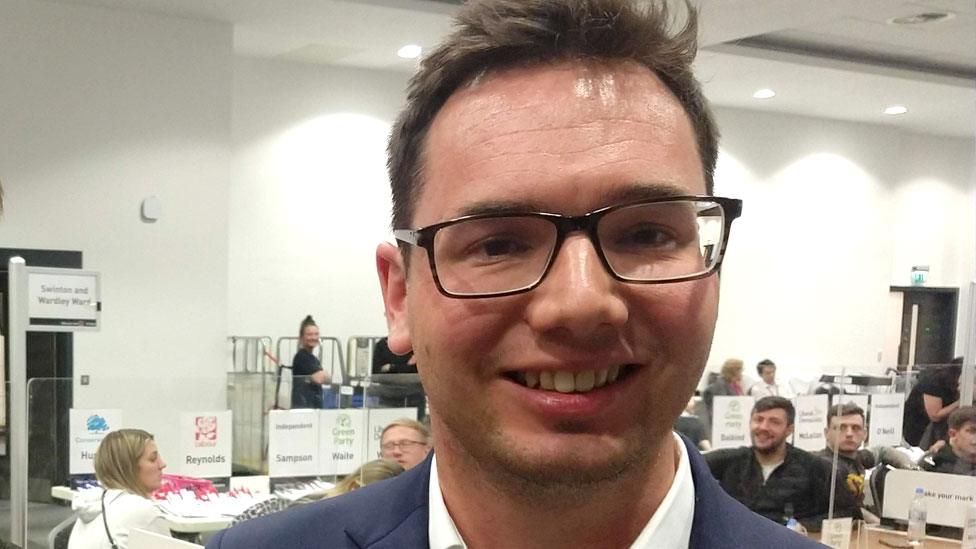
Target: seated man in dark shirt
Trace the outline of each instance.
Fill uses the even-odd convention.
[[[948,418],[949,443],[944,446],[935,454],[922,462],[922,468],[928,471],[976,476],[976,406],[963,406],[954,411]]]
[[[814,455],[794,447],[786,442],[794,430],[795,409],[789,399],[770,395],[757,401],[751,414],[750,427],[752,446],[712,451],[704,455],[713,474],[725,491],[756,513],[779,523],[785,523],[792,508],[792,515],[809,531],[820,531],[822,520],[827,519],[829,505],[831,472],[830,464]],[[852,516],[855,506],[851,493],[843,487],[838,478],[834,511],[834,517]]]
[[[862,502],[864,493],[864,481],[866,470],[874,466],[876,460],[870,451],[860,449],[867,436],[864,411],[854,403],[844,403],[831,406],[827,415],[828,426],[824,429],[826,447],[815,454],[832,462],[836,449],[838,458],[838,475],[859,504]]]

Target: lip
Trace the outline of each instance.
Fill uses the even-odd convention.
[[[553,421],[605,419],[631,407],[639,395],[632,395],[640,386],[638,379],[647,367],[631,363],[628,373],[620,377],[614,383],[582,393],[562,393],[555,391],[529,388],[503,375],[501,378],[505,384],[505,390],[510,393],[512,401],[524,404],[533,415]],[[577,372],[595,368],[590,364],[585,366],[550,368],[528,368],[514,371],[566,371]]]

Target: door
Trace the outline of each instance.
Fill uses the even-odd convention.
[[[903,303],[898,358],[899,369],[910,364],[945,364],[950,362],[954,356],[956,323],[959,288],[892,287],[890,291],[903,293]]]

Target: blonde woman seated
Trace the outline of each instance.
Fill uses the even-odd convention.
[[[372,483],[395,477],[404,471],[403,467],[393,461],[378,459],[366,463],[340,481],[336,486],[328,490],[311,493],[291,503],[284,499],[276,496],[250,507],[233,520],[234,524],[287,509],[287,508],[313,502],[347,493]]]
[[[124,549],[128,547],[129,532],[134,529],[142,529],[169,536],[170,531],[161,511],[151,499],[151,493],[160,487],[162,480],[162,471],[166,466],[150,433],[136,429],[121,429],[108,434],[100,444],[94,459],[95,474],[104,490],[93,490],[75,497],[72,507],[79,514],[69,538],[68,549]]]

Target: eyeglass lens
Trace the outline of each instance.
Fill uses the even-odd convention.
[[[701,274],[712,268],[717,260],[724,229],[724,217],[720,204],[705,200],[685,200],[632,205],[609,211],[599,219],[596,232],[598,243],[609,266],[618,277],[636,281],[665,280]],[[475,218],[444,227],[434,237],[434,255],[439,281],[446,292],[462,295],[490,294],[520,289],[536,283],[545,272],[552,258],[558,238],[556,222],[544,217],[514,215],[501,217]]]

